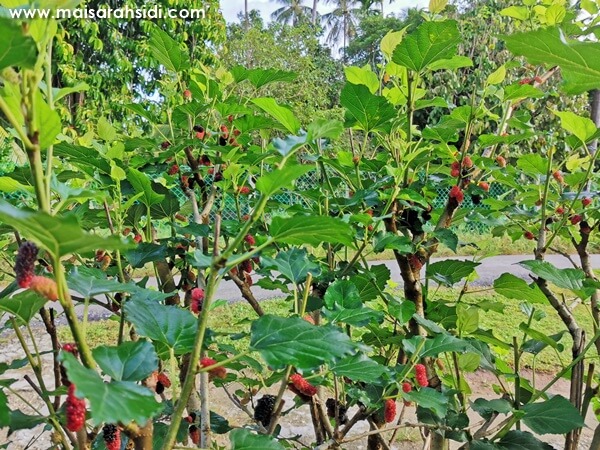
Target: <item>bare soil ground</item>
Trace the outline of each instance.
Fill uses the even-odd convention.
[[[283,417],[281,435],[285,437],[297,437],[298,448],[312,448],[314,437],[308,406],[304,405]],[[24,379],[25,374],[33,375],[26,369],[5,372],[0,378],[18,379],[11,387],[22,399],[10,394],[11,408],[18,408],[28,414],[34,414],[32,407],[46,413],[43,403]],[[42,425],[30,430],[20,430],[8,437],[5,430],[0,430],[0,445],[7,443],[10,450],[45,450],[51,448],[50,433],[43,430]],[[214,400],[212,409],[228,419],[231,426],[238,427],[249,426],[252,422],[248,415],[233,405],[222,389],[213,388],[211,395]],[[470,399],[482,397],[490,399],[499,397],[493,392],[493,384],[499,384],[493,374],[483,371],[478,371],[467,377],[472,393]],[[415,429],[404,429],[399,432],[396,440],[390,447],[397,450],[421,449],[423,445],[419,430]],[[0,339],[1,346],[0,363],[22,358],[24,354],[16,339],[5,333]],[[586,418],[587,427],[583,432],[579,449],[589,449],[594,429],[598,423],[591,413]],[[48,387],[52,389],[54,385],[51,366],[52,362],[51,355],[45,354],[43,358]],[[560,380],[550,390],[550,394],[560,394],[568,398],[568,381]],[[541,438],[558,449],[563,449],[563,435],[546,435]],[[356,441],[345,444],[343,448],[349,450],[366,449],[366,437]],[[359,422],[346,438],[360,435],[369,430],[365,421]],[[535,379],[535,386],[542,387],[553,378],[551,374],[537,373]],[[410,407],[405,410],[404,420],[413,423],[417,421],[414,407]],[[225,448],[229,448],[229,441],[221,435],[216,441]],[[481,419],[476,413],[470,411],[471,424],[476,425]],[[284,397],[287,405],[293,405],[293,394],[289,393]],[[47,343],[40,348],[41,352],[49,350],[51,344]],[[230,386],[229,391],[234,392],[238,386]],[[457,449],[460,444],[453,444],[451,448]],[[391,432],[386,432],[387,439],[391,436]],[[531,373],[524,374],[531,379]],[[355,411],[351,409],[350,416]]]

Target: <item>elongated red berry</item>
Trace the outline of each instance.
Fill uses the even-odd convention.
[[[167,374],[163,372],[159,372],[157,376],[157,381],[162,384],[165,388],[169,388],[171,385],[171,381]]]
[[[225,379],[227,375],[227,372],[225,368],[221,366],[213,369],[209,370],[209,379],[211,380],[215,378]],[[208,357],[201,358],[200,365],[203,367],[208,367],[217,364],[217,361],[213,359]]]
[[[185,99],[191,99],[192,97],[192,93],[189,89],[185,89],[187,90],[184,90],[183,95]]]
[[[562,173],[559,171],[554,171],[552,175],[554,179],[558,182],[562,184],[564,181]]]
[[[54,280],[43,276],[33,276],[30,281],[29,288],[30,289],[49,300],[54,301],[58,300],[57,284]]]
[[[86,408],[85,400],[79,398],[75,396],[75,392],[76,388],[74,384],[70,384],[66,401],[65,407],[67,423],[67,428],[69,431],[76,432],[83,428],[84,424],[85,424]]]
[[[142,236],[140,234],[136,234],[134,237],[134,242],[139,243],[143,242],[142,241]]]
[[[574,215],[569,218],[571,224],[574,225],[578,224],[582,220],[582,216],[578,215]]]
[[[458,177],[460,174],[460,165],[458,161],[456,161],[451,164],[451,176],[454,177]]]
[[[404,382],[402,385],[402,389],[404,393],[408,393],[412,391],[412,384],[408,382]]]
[[[179,167],[176,163],[169,168],[168,173],[170,175],[174,175],[179,172]]]
[[[297,373],[290,376],[289,380],[293,385],[300,393],[309,397],[313,396],[317,393],[317,389],[306,380],[299,374]]]
[[[472,168],[473,166],[473,162],[469,156],[465,156],[462,161],[462,167],[465,168]]]
[[[592,202],[593,200],[591,198],[587,197],[581,200],[583,207],[585,207],[589,206]]]
[[[251,246],[254,246],[256,243],[255,237],[250,234],[249,234],[245,236],[244,241]]]
[[[484,190],[484,191],[489,192],[490,187],[488,183],[484,181],[480,181],[478,184],[478,186]]]
[[[191,292],[191,299],[190,308],[193,313],[198,314],[202,309],[203,301],[205,297],[204,290],[200,288],[194,288]]]
[[[34,275],[34,268],[37,258],[39,250],[33,242],[25,241],[20,245],[15,262],[14,268],[18,285],[22,288],[27,288],[29,285]]]
[[[393,399],[389,399],[385,401],[384,406],[384,419],[386,423],[390,423],[393,422],[396,416],[396,404],[394,400]]]
[[[243,186],[239,187],[238,191],[240,195],[249,195],[251,191],[249,187],[247,186]]]
[[[464,194],[460,187],[456,185],[451,188],[449,195],[449,197],[454,199],[459,203],[461,203],[464,199]]]
[[[415,367],[415,376],[416,380],[419,385],[419,386],[424,387],[428,386],[428,381],[426,369],[424,365],[422,364],[416,364]]]
[[[503,168],[506,167],[507,164],[506,159],[502,156],[500,155],[496,157],[496,163],[497,163],[499,167]]]
[[[103,436],[105,444],[107,450],[121,450],[121,437],[119,428],[113,424],[106,424],[103,428]]]
[[[565,211],[563,207],[562,206],[558,206],[560,207],[557,207],[555,211],[556,211],[557,214],[564,214]]]
[[[535,236],[531,231],[527,231],[524,233],[524,237],[529,240],[535,240]]]

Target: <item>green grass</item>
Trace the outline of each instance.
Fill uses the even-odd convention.
[[[479,309],[479,328],[492,330],[494,335],[503,342],[512,343],[513,337],[517,337],[519,343],[523,342],[523,332],[519,330],[519,325],[527,321],[527,317],[523,312],[518,301],[507,299],[497,294],[492,290],[482,290],[475,288],[461,300],[466,304],[483,306],[492,304],[503,309],[503,314],[490,310]],[[210,315],[209,326],[213,332],[221,334],[219,340],[241,349],[247,345],[247,340],[232,340],[227,335],[249,332],[251,321],[258,316],[246,302],[239,302],[218,307]],[[565,333],[560,342],[563,351],[558,352],[550,347],[545,348],[535,357],[526,353],[521,360],[522,367],[533,367],[537,370],[555,372],[570,361],[570,349],[572,342],[569,335]],[[106,320],[97,322],[90,322],[87,326],[87,335],[92,348],[103,344],[116,345],[119,325],[116,321]],[[544,317],[540,320],[532,322],[532,328],[548,335],[555,334],[565,329],[553,308],[549,305],[535,305],[536,310],[541,311]],[[282,298],[260,302],[266,314],[287,315],[290,310],[291,303]],[[574,311],[578,323],[586,330],[587,336],[592,336],[592,320],[588,305],[579,304]],[[438,289],[432,301],[453,304],[458,297],[460,291],[451,289]],[[495,348],[494,353],[511,367],[513,359],[512,352]],[[72,338],[67,327],[59,327],[59,339],[63,342],[71,342]],[[597,358],[593,349],[588,357]]]

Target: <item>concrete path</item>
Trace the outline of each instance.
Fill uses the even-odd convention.
[[[476,270],[479,278],[471,284],[477,286],[491,286],[496,278],[503,273],[508,272],[529,281],[529,272],[517,264],[522,261],[533,259],[531,255],[504,255],[491,257],[481,260]],[[217,290],[215,298],[234,302],[243,300],[239,290],[232,281],[222,281]],[[278,290],[269,290],[263,289],[255,285],[252,290],[257,300],[264,300],[284,297],[284,293]],[[384,264],[390,269],[392,281],[402,284],[400,272],[396,261],[392,260],[372,261],[370,265],[377,265]],[[560,268],[568,268],[573,266],[565,257],[558,255],[549,255],[546,260]],[[90,320],[105,318],[111,314],[102,307],[91,305],[89,313]],[[593,267],[600,270],[600,254],[591,256]],[[449,258],[433,258],[433,262],[447,259],[460,260],[474,260],[470,257],[451,257]],[[156,279],[150,278],[148,285],[157,287]],[[76,308],[80,315],[83,311],[83,305]],[[60,305],[51,305],[60,311]],[[5,320],[5,319],[0,319],[0,327]],[[422,274],[424,277],[424,268]],[[576,257],[572,258],[577,261]]]

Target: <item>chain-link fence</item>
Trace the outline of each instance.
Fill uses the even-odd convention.
[[[238,217],[238,208],[241,215],[249,214],[251,211],[251,206],[245,196],[239,196],[237,205],[234,197],[230,195],[225,195],[219,207],[224,220],[236,220]],[[288,191],[274,196],[274,200],[285,205],[304,205],[307,203],[299,193]],[[455,227],[455,231],[462,231],[481,234],[488,232],[490,227],[487,224],[476,221],[466,221]],[[304,175],[296,181],[296,186],[299,192],[316,188],[319,184],[315,171]],[[466,195],[461,207],[470,211],[484,210],[489,209],[489,206],[475,200],[469,196]],[[437,188],[437,195],[433,202],[433,207],[437,209],[445,206],[449,193],[450,188],[446,187]],[[500,184],[492,183],[490,187],[489,196],[493,198],[497,198],[506,192]],[[182,205],[188,200],[181,187],[175,186],[170,190],[177,198]],[[2,197],[8,200],[22,200],[24,193],[14,192],[12,193],[0,193]],[[155,179],[161,176],[160,174],[154,174],[153,178]]]

